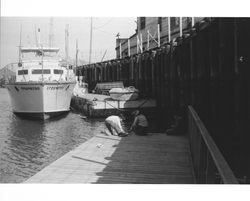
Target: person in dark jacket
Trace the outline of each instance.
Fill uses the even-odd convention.
[[[133,131],[136,133],[134,134],[141,135],[147,135],[148,125],[148,121],[145,115],[141,114],[139,110],[137,110],[132,113],[134,116],[134,121],[130,129],[130,132]]]

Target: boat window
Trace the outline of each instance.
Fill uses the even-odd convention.
[[[27,75],[28,74],[28,70],[18,70],[18,75]]]
[[[54,70],[54,74],[63,74],[63,70],[55,69]]]
[[[32,74],[42,74],[42,70],[43,72],[43,74],[50,74],[50,69],[42,69],[44,70],[40,69],[33,69],[32,72]]]

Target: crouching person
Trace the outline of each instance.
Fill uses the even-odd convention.
[[[117,135],[121,137],[124,137],[128,135],[128,133],[126,133],[122,127],[121,121],[122,122],[124,120],[124,116],[121,114],[118,116],[114,115],[110,116],[109,117],[105,119],[105,124],[107,128],[112,135]]]
[[[134,121],[130,129],[130,131],[132,131],[137,135],[147,135],[148,129],[148,121],[146,117],[144,116],[146,115],[141,114],[139,110],[137,110],[132,113],[134,116]]]

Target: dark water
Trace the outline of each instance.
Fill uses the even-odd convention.
[[[80,118],[78,114],[70,112],[66,116],[51,120],[45,121],[29,120],[23,119],[12,113],[12,110],[9,96],[7,90],[0,88],[0,183],[18,183],[24,181],[49,164],[87,140],[95,134],[100,132],[104,127],[103,120],[85,120]]]

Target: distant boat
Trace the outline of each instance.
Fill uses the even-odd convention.
[[[70,103],[73,90],[75,83],[75,77],[72,69],[69,69],[68,65],[63,65],[61,60],[58,56],[59,48],[44,47],[40,46],[41,47],[20,47],[20,56],[15,80],[5,85],[8,90],[11,100],[13,112],[17,114],[28,116],[33,118],[46,119],[66,112],[70,110]]]

